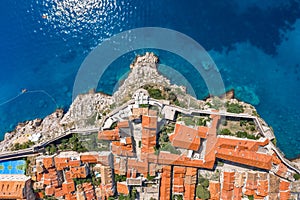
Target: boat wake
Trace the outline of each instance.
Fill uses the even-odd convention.
[[[54,97],[44,90],[32,90],[22,89],[22,91],[20,93],[13,97],[1,103],[0,102],[0,106],[2,106],[9,103],[26,94],[40,93],[44,94],[50,98],[52,102],[56,105],[56,109],[57,108],[59,107]]]

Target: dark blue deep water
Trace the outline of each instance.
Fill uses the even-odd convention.
[[[58,107],[68,108],[72,100],[72,91],[76,73],[84,59],[92,49],[105,39],[117,33],[134,28],[149,26],[169,28],[183,33],[193,38],[209,52],[219,69],[227,89],[235,88],[238,99],[246,101],[255,105],[261,115],[273,128],[278,139],[278,145],[288,158],[297,157],[300,153],[300,71],[300,12],[299,1],[291,0],[191,0],[187,1],[175,0],[154,0],[148,1],[132,0],[126,1],[88,0],[1,0],[0,5],[0,110],[0,138],[3,138],[4,133],[13,129],[17,122],[45,116],[53,111]],[[203,99],[207,94],[207,90],[203,80],[194,78],[186,63],[176,56],[163,52],[157,51],[162,63],[172,66],[183,73],[193,86],[198,97]],[[106,73],[110,75],[108,80],[101,80],[98,90],[111,93],[118,80],[129,70],[128,66],[137,51],[117,59]],[[19,93],[25,88],[29,91],[24,94]]]

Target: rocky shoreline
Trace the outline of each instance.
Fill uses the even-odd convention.
[[[243,106],[245,113],[252,115],[255,113],[257,114],[256,109],[251,105],[234,99],[234,90],[230,90],[222,97],[209,97],[204,100],[198,100],[187,93],[186,88],[182,86],[172,85],[168,79],[159,73],[157,69],[158,57],[151,53],[147,53],[142,56],[137,56],[134,62],[130,66],[131,71],[126,79],[114,94],[111,96],[101,93],[94,92],[93,90],[86,94],[78,95],[71,105],[68,111],[65,113],[60,108],[43,119],[36,119],[18,124],[14,130],[5,134],[4,140],[0,142],[0,152],[11,151],[15,143],[20,143],[29,141],[34,141],[35,145],[54,138],[62,134],[67,130],[73,129],[94,128],[100,127],[101,124],[105,118],[105,116],[115,108],[132,98],[133,92],[146,85],[157,85],[167,88],[176,94],[178,102],[182,107],[189,108],[205,109],[218,105],[219,110],[224,110],[226,102],[239,104]],[[300,167],[300,159],[297,159],[293,162]],[[259,118],[264,126],[269,127],[263,119]]]

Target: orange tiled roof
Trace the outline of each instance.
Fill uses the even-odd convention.
[[[199,137],[203,138],[207,138],[207,133],[208,135],[209,128],[204,126],[199,126],[198,129],[198,133]]]
[[[82,185],[84,189],[86,200],[94,200],[95,198],[95,194],[93,185],[90,183],[83,183]]]
[[[273,153],[272,156],[272,162],[277,165],[281,163],[281,161],[276,154],[277,153]]]
[[[46,169],[48,169],[52,167],[54,167],[54,161],[53,157],[46,157],[44,158],[43,159],[43,164]]]
[[[220,183],[215,181],[210,181],[209,183],[210,199],[213,200],[219,200],[220,198]]]
[[[176,193],[183,193],[184,191],[184,180],[186,169],[185,167],[174,166],[173,171],[173,192]]]
[[[93,155],[84,154],[80,155],[80,158],[81,162],[86,163],[97,163],[99,159],[99,156],[97,155]]]
[[[129,121],[120,121],[122,122],[118,122],[117,125],[118,128],[128,128],[129,126]]]
[[[128,195],[129,193],[128,186],[127,188],[126,182],[117,182],[117,192],[121,194]]]
[[[171,180],[171,166],[164,166],[162,170],[161,180],[160,189],[160,200],[170,200],[170,196]]]
[[[65,197],[66,200],[76,200],[77,199],[75,194],[66,194]]]
[[[71,178],[86,178],[88,174],[86,167],[87,166],[82,166],[80,167],[74,167],[70,168],[70,174]]]
[[[122,144],[121,142],[117,141],[113,141],[112,144],[112,153],[120,156],[124,156],[128,157],[126,156],[132,157],[136,154],[133,153],[132,145],[130,145]]]
[[[250,196],[255,194],[255,190],[250,189],[246,189],[244,193],[246,195]]]
[[[142,126],[143,128],[156,129],[157,127],[157,117],[152,117],[144,115],[142,117]]]
[[[258,180],[257,195],[262,196],[264,197],[268,195],[268,180]]]
[[[279,189],[280,191],[284,191],[289,190],[290,183],[289,182],[282,179],[280,180]]]
[[[233,199],[236,200],[241,200],[242,198],[242,188],[240,187],[234,187],[233,194]]]
[[[171,141],[173,146],[186,149],[190,149],[196,151],[199,149],[200,145],[200,138],[197,130],[184,125],[178,124],[177,125],[176,123],[174,132],[170,137],[170,141]]]
[[[98,139],[101,140],[120,140],[119,135],[119,130],[117,126],[114,130],[109,130],[99,131],[98,134]]]
[[[222,189],[221,195],[221,199],[224,200],[232,200],[233,194],[233,190],[230,190],[230,191]]]
[[[195,186],[196,188],[195,184],[186,184],[184,190],[185,188],[184,197],[185,200],[194,199],[195,195]]]
[[[237,151],[225,148],[217,148],[216,151],[216,157],[226,160],[243,164],[259,168],[264,169],[270,170],[271,168],[271,161],[272,157],[268,155],[250,151]]]
[[[56,168],[58,169],[56,170],[62,170],[67,167],[68,167],[68,163],[70,159],[71,158],[63,157],[55,157],[54,159]]]
[[[45,195],[50,196],[54,195],[55,189],[53,186],[47,186],[45,189]]]
[[[64,194],[62,188],[55,188],[55,191],[54,196],[56,197],[60,197],[64,196]]]
[[[67,195],[65,194],[70,194],[70,193],[75,191],[75,186],[74,181],[70,181],[72,182],[66,182],[62,184],[62,189],[64,194]]]
[[[71,160],[68,162],[68,166],[71,167],[79,167],[81,165],[81,161],[79,160]]]
[[[127,162],[127,168],[129,169],[133,169],[137,170],[138,173],[143,174],[146,178],[148,174],[148,163],[146,162],[137,161],[136,159],[128,159]]]
[[[277,175],[283,177],[285,177],[288,169],[287,168],[285,164],[281,163],[278,165],[278,170],[276,172]]]
[[[290,198],[290,191],[280,191],[279,195],[280,199],[281,200],[289,200]]]
[[[229,191],[229,190],[233,190],[234,184],[234,174],[236,173],[232,172],[223,172],[223,187],[222,189]]]
[[[154,150],[154,146],[156,145],[156,130],[146,129],[143,128],[142,131],[142,146],[141,151],[144,153],[152,153],[156,150]]]
[[[71,172],[69,171],[65,171],[65,178],[67,182],[68,182],[72,181],[71,174]]]
[[[42,180],[43,174],[41,173],[37,173],[36,178],[36,179],[38,182]]]

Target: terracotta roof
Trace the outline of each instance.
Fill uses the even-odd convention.
[[[215,160],[215,154],[214,152],[215,146],[217,142],[217,128],[218,122],[220,118],[220,116],[218,115],[211,115],[212,121],[211,126],[208,131],[206,143],[205,156],[205,161],[207,162],[209,161],[214,164]]]
[[[81,166],[79,167],[74,167],[70,168],[70,174],[71,178],[86,178],[88,174],[87,167],[85,166]]]
[[[45,189],[45,195],[50,196],[54,195],[55,189],[53,186],[47,186]]]
[[[43,160],[43,164],[46,169],[48,169],[52,167],[54,167],[54,161],[53,157],[44,157]]]
[[[141,151],[144,153],[152,153],[156,150],[154,150],[154,146],[156,145],[156,130],[147,129],[143,128],[142,131],[142,146]]]
[[[170,134],[170,141],[171,141],[173,146],[181,148],[188,149],[196,151],[199,149],[200,145],[200,138],[197,130],[184,125],[178,124],[177,125],[176,123],[174,132],[171,136]]]
[[[60,197],[64,196],[64,194],[62,190],[62,188],[55,188],[55,191],[54,196],[56,197]]]
[[[174,166],[173,171],[173,192],[176,193],[183,193],[184,191],[184,180],[186,169],[185,167]]]
[[[68,164],[69,167],[79,167],[81,165],[81,161],[79,160],[70,160]]]
[[[289,200],[290,198],[290,191],[280,191],[279,196],[280,196],[280,200]]]
[[[288,169],[287,168],[285,164],[281,163],[278,165],[278,171],[277,169],[276,174],[282,177],[285,177]]]
[[[65,173],[65,178],[67,182],[68,182],[72,181],[71,174],[71,172],[69,171],[64,171]]]
[[[198,129],[198,133],[199,137],[203,138],[207,138],[207,133],[208,135],[209,128],[205,126],[199,126]]]
[[[244,195],[246,195],[250,196],[255,194],[255,190],[247,189],[246,189],[244,193]]]
[[[184,199],[194,199],[195,195],[195,186],[196,188],[195,184],[186,184],[184,189],[185,189],[184,195]]]
[[[95,194],[93,185],[90,183],[84,183],[82,184],[85,194],[86,200],[94,200],[95,198]]]
[[[160,186],[160,200],[170,200],[170,196],[171,180],[171,166],[164,166],[162,170]]]
[[[233,190],[230,190],[230,191],[222,189],[221,195],[221,199],[224,200],[232,200],[233,194]]]
[[[130,145],[122,144],[121,142],[117,141],[113,141],[112,144],[112,150],[111,148],[112,153],[120,156],[124,156],[128,157],[126,156],[132,157],[136,154],[133,153],[133,150],[132,145]]]
[[[233,199],[236,200],[241,200],[242,198],[242,188],[240,187],[234,187],[233,194]]]
[[[156,129],[157,127],[157,117],[152,117],[144,115],[142,117],[142,126],[143,128]]]
[[[122,122],[118,122],[117,125],[118,128],[128,128],[129,126],[129,121],[120,121]]]
[[[282,179],[280,180],[279,189],[281,191],[285,191],[289,190],[290,182],[286,181]]]
[[[243,164],[259,168],[264,169],[270,170],[271,168],[271,161],[272,157],[268,155],[250,151],[237,151],[225,148],[217,148],[216,151],[216,157],[226,160]]]
[[[234,186],[234,177],[235,173],[233,172],[223,172],[223,188],[221,189],[225,190],[230,191],[228,190],[233,190]]]
[[[66,200],[76,200],[77,199],[75,194],[66,194],[65,197]]]
[[[36,178],[36,179],[38,182],[42,180],[43,174],[41,173],[37,173]]]
[[[117,140],[121,139],[119,137],[119,131],[117,126],[114,130],[109,130],[99,131],[98,134],[98,139],[101,140]]]
[[[269,188],[268,184],[268,180],[258,180],[257,195],[262,196],[264,197],[268,195],[268,188]]]
[[[257,188],[257,173],[255,172],[248,172],[247,175],[246,189],[252,190],[256,190]]]
[[[127,168],[130,169],[134,169],[139,173],[144,175],[144,177],[147,177],[148,173],[148,163],[146,162],[142,162],[135,159],[128,159],[127,162]]]
[[[80,157],[81,162],[86,163],[97,163],[99,158],[99,155],[93,155],[89,154],[91,155],[87,154],[81,154]]]
[[[220,183],[216,181],[210,181],[209,183],[210,199],[213,200],[219,200],[220,198]]]
[[[64,194],[67,195],[65,194],[70,194],[70,193],[75,191],[75,186],[74,181],[70,181],[72,182],[66,182],[62,184],[62,189]]]
[[[128,186],[127,188],[126,182],[117,182],[117,192],[121,194],[128,195],[129,193]]]
[[[63,157],[55,157],[54,159],[56,168],[58,169],[56,170],[62,170],[67,167],[68,167],[68,163],[70,159],[71,158]]]
[[[277,153],[273,153],[272,156],[272,162],[277,165],[281,163],[281,161],[276,154]]]

